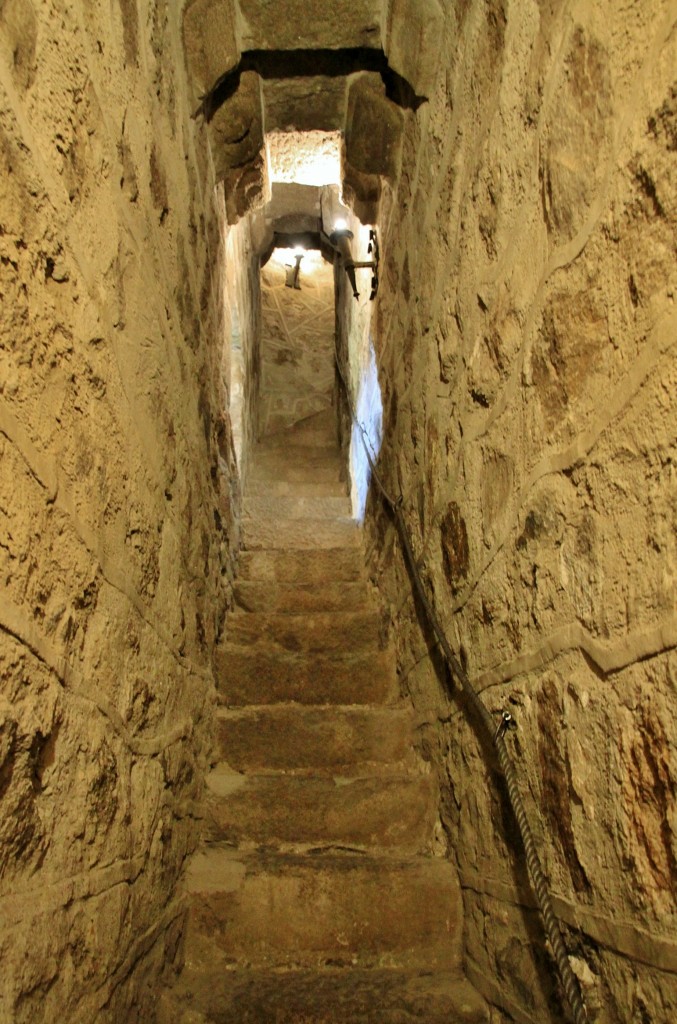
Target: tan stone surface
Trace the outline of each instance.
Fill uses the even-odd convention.
[[[9,1],[0,8],[0,957],[0,1019],[4,1024],[52,1020],[78,1024],[151,1020],[159,975],[176,939],[175,881],[197,837],[185,811],[198,795],[209,743],[213,686],[210,653],[223,618],[228,590],[221,585],[235,540],[229,428],[219,374],[223,316],[223,201],[213,187],[207,151],[195,128],[185,81],[178,5]]]
[[[346,470],[335,452],[329,458],[323,449],[319,451],[298,446],[282,452],[277,448],[261,451],[254,450],[255,462],[252,472],[252,480],[270,484],[271,488],[277,483],[310,484],[335,483],[337,492],[339,480]],[[283,395],[280,399],[283,408],[288,404],[304,403],[307,399],[299,398],[292,385],[293,374],[288,371],[281,389]],[[285,397],[289,400],[286,404]]]
[[[248,580],[279,582],[291,584],[311,584],[321,586],[326,582],[346,581],[351,582],[364,578],[364,561],[361,550],[355,547],[333,549],[278,551],[273,549],[240,553],[238,564],[238,578]]]
[[[244,976],[236,971],[210,970],[207,965],[203,970],[191,970],[186,987],[189,992],[199,991],[209,1020],[222,1024],[252,1024],[272,1019],[281,1024],[333,1024],[337,1017],[352,1024],[374,1024],[374,1007],[378,1007],[380,1024],[422,1021],[431,1024],[488,1024],[488,1008],[456,970],[434,975],[425,970],[370,969],[345,967],[321,971],[271,971],[251,970]],[[159,1024],[202,1024],[205,1018],[181,1007],[170,996]]]
[[[322,773],[334,772],[349,765],[358,766],[361,772],[409,762],[414,758],[410,710],[389,708],[319,707],[298,708],[281,705],[230,710],[219,709],[217,720],[219,749],[222,758],[235,770],[277,770],[304,771],[311,768]]]
[[[296,79],[292,78],[284,80],[268,79],[261,84],[265,101],[266,127],[267,131],[342,131],[344,127],[346,106],[346,80],[341,77],[311,76]]]
[[[341,520],[349,518],[350,506],[347,496],[318,498],[304,497],[251,496],[247,495],[243,503],[243,518],[259,522],[266,517],[274,519],[278,515],[282,521],[295,521],[307,519],[327,520],[332,517]]]
[[[0,984],[0,1022],[136,1023],[153,1021],[162,966],[176,956],[183,917],[176,882],[197,838],[195,818],[213,731],[214,658],[223,701],[399,702],[390,651],[324,658],[287,652],[278,658],[223,643],[239,502],[226,391],[243,388],[238,418],[243,475],[259,419],[258,270],[250,223],[226,229],[266,195],[263,128],[349,130],[344,196],[364,219],[379,219],[383,259],[373,326],[385,403],[383,473],[404,505],[434,602],[493,713],[509,706],[519,723],[510,743],[573,961],[598,1024],[677,1018],[675,663],[675,313],[677,11],[673,0],[637,0],[633,4],[480,0],[334,4],[321,10],[292,2],[273,5],[195,0],[186,4],[5,0],[0,6]],[[370,525],[372,568],[393,622],[402,680],[423,721],[417,737],[439,783],[441,821],[431,842],[457,859],[464,896],[465,958],[471,978],[492,1003],[492,1021],[559,1021],[549,965],[500,792],[456,700],[446,699],[415,614],[390,520],[377,514]],[[247,46],[385,45],[392,66],[429,98],[415,113],[392,111],[373,78],[374,96],[338,77],[259,82],[252,74],[211,129],[191,117],[201,96],[238,58],[245,33]],[[321,612],[309,594],[317,584],[361,579],[360,552],[247,551],[239,560],[243,583],[274,590],[271,613],[289,615],[287,586],[303,587],[299,612]],[[289,397],[299,382],[319,392],[293,406],[293,417],[328,405],[329,362],[315,379],[313,329],[307,331],[297,379],[278,357],[287,346],[277,324],[267,382]],[[271,478],[275,455],[249,491],[260,498],[341,496],[347,489],[339,479]],[[455,880],[428,879],[423,914],[406,892],[413,927],[444,919],[436,901]],[[438,1019],[439,1002],[415,1001],[399,974],[394,1019]],[[279,1020],[298,1021],[309,980],[296,974],[276,1005]],[[231,374],[228,348],[236,306],[242,328],[242,374]],[[387,872],[361,895],[380,912],[392,889]],[[323,997],[349,1007],[340,980],[325,973]],[[171,1023],[204,1024],[202,1013],[184,1006]],[[331,330],[332,300],[327,291],[322,327]],[[249,992],[252,1022],[267,1012]],[[348,902],[332,905],[355,928]],[[304,1020],[329,1021],[315,1003]],[[247,871],[239,863],[231,880],[236,890]],[[369,1021],[367,997],[353,1019]],[[259,877],[256,900],[273,892]],[[343,957],[340,941],[321,947]]]
[[[160,1014],[160,1020],[196,1012],[211,1022],[239,1017],[246,1020],[318,1020],[318,995],[333,992],[345,1002],[345,1020],[362,1019],[367,988],[379,1000],[382,967],[390,968],[399,1004],[407,1000],[412,967],[437,975],[427,1003],[432,1021],[449,1004],[449,971],[459,982],[462,904],[459,883],[447,860],[436,857],[437,781],[414,750],[414,723],[411,707],[394,706],[395,664],[381,649],[379,619],[365,599],[353,609],[350,589],[333,611],[308,614],[304,606],[267,614],[239,609],[229,618],[220,677],[221,691],[230,708],[218,711],[219,741],[199,812],[203,844],[190,863],[183,882],[189,910],[182,951],[184,967]],[[297,578],[294,556],[323,555],[329,569],[339,553],[352,555],[359,550],[345,535],[342,548],[297,551],[298,536],[291,532],[288,547],[254,552],[287,556],[283,587],[323,587]],[[481,1000],[467,985],[451,1004],[459,1019],[487,1020]],[[374,969],[371,984],[353,974],[354,990],[337,990],[330,971],[338,966]],[[369,1012],[385,1022],[404,1021],[394,1003],[387,1013],[373,1000]],[[272,529],[276,522],[275,507],[261,502],[258,522]],[[317,510],[290,520],[310,532],[317,529]],[[261,968],[286,974],[272,1001],[268,979]],[[302,995],[308,968],[316,972],[316,995]],[[332,1001],[322,1008],[322,1020],[337,1021],[337,1007]],[[248,564],[255,581],[264,584],[266,565]],[[252,969],[260,973],[262,991],[252,991]],[[320,437],[321,466],[327,455],[325,437]],[[264,443],[253,452],[255,461],[267,450]]]
[[[446,862],[423,858],[410,859],[358,857],[327,853],[314,856],[244,855],[213,847],[194,858],[187,884],[192,896],[186,951],[187,967],[208,962],[212,965],[246,961],[253,966],[324,966],[328,960],[348,965],[417,966],[450,970],[459,963],[460,946],[456,925],[461,909],[460,892]]]
[[[239,0],[242,22],[242,41],[244,49],[273,49],[290,50],[308,48],[377,47],[381,45],[380,27],[382,0],[335,0],[330,4],[313,0],[275,0],[274,5],[263,0]]]
[[[393,773],[356,777],[352,773],[344,777],[328,778],[323,775],[291,775],[287,773],[242,776],[218,767],[208,776],[204,829],[203,834],[208,841],[237,843],[245,840],[277,846],[287,844],[306,845],[337,844],[361,850],[372,848],[397,849],[401,855],[418,853],[425,848],[434,823],[435,789],[430,776],[398,776]]]
[[[214,86],[219,77],[234,67],[240,59],[240,48],[237,29],[237,14],[238,4],[233,0],[187,0],[183,5],[183,39],[187,66],[194,99],[197,101]]]
[[[293,616],[287,614],[242,612],[238,609],[231,616],[227,635],[229,644],[249,649],[268,650],[272,652],[306,653],[357,652],[380,648],[380,616],[375,610],[369,608],[355,611],[304,613]]]
[[[384,49],[390,67],[408,81],[418,95],[428,97],[435,89],[438,81],[444,41],[444,0],[384,0]]]
[[[275,132],[268,130],[266,137],[266,148],[269,164],[271,182],[298,183],[302,185],[319,187],[340,184],[340,166],[341,134],[336,131]]]
[[[234,583],[234,595],[238,606],[249,611],[291,613],[337,610],[345,606],[347,600],[351,607],[356,609],[364,606],[367,598],[363,583],[339,582],[329,582],[318,585],[280,585],[265,581],[253,581],[239,580]]]
[[[279,549],[287,547],[302,549],[334,548],[341,545],[351,546],[360,546],[361,540],[357,524],[346,514],[329,525],[324,519],[310,518],[303,520],[296,518],[288,519],[280,518],[277,523],[263,524],[257,518],[243,517],[242,526],[243,541],[247,544],[250,550],[263,549]]]
[[[248,703],[262,704],[291,701],[308,704],[360,704],[376,702],[396,702],[398,694],[393,676],[394,660],[391,652],[363,653],[354,658],[348,651],[343,658],[321,656],[316,653],[306,654],[272,652],[264,649],[247,649],[224,642],[219,648],[215,660],[219,676],[218,689],[222,702],[229,706],[239,706]]]
[[[416,549],[427,556],[426,582],[441,617],[492,712],[508,707],[519,723],[512,740],[522,790],[571,947],[600,1021],[672,1020],[677,994],[675,675],[675,399],[677,172],[675,149],[677,38],[675,3],[554,5],[471,2],[444,6],[446,69],[415,117],[407,114],[400,184],[382,205],[385,262],[375,316],[377,353],[384,398],[383,475],[397,495],[402,491]],[[532,900],[503,805],[459,701],[445,699],[408,599],[410,589],[389,518],[379,512],[370,528],[376,551],[372,572],[389,601],[401,669],[415,703],[429,719],[427,741],[448,797],[442,813],[466,893],[466,944],[475,983],[518,1021],[559,1021],[553,994],[538,923],[521,908]]]

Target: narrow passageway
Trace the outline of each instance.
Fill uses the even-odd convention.
[[[236,609],[229,619],[219,679],[218,760],[208,776],[201,844],[187,873],[189,909],[183,952],[186,964],[174,990],[164,994],[163,1023],[203,1021],[207,1024],[334,1024],[338,1023],[457,1024],[488,1021],[485,1005],[460,973],[462,909],[459,885],[445,860],[431,856],[437,803],[436,780],[414,751],[412,706],[400,699],[393,654],[386,644],[366,580],[361,529],[352,518],[333,408],[266,436],[252,451],[243,515],[243,549],[235,587]]]
[[[242,1024],[403,1024],[481,1020],[507,1024],[672,1024],[677,1018],[677,546],[675,479],[677,460],[677,86],[677,0],[110,0],[0,0],[0,1024]]]

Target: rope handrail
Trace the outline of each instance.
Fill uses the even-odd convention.
[[[483,739],[496,749],[500,769],[505,780],[509,800],[523,844],[529,877],[556,966],[559,978],[574,1024],[586,1024],[588,1016],[578,981],[570,965],[559,922],[555,914],[547,880],[542,868],[532,829],[518,788],[517,773],[505,741],[505,733],[514,723],[511,714],[504,710],[497,727],[463,667],[451,648],[445,632],[426,592],[420,569],[421,562],[416,559],[403,512],[403,494],[396,499],[388,492],[376,468],[367,430],[357,417],[349,388],[341,367],[338,351],[336,351],[336,366],[345,394],[352,421],[359,431],[373,479],[384,501],[394,516],[413,585],[453,677],[459,682],[480,726]],[[481,749],[486,750],[485,744],[480,744]]]

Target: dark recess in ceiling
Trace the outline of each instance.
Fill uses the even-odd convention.
[[[339,49],[256,50],[244,51],[238,65],[220,77],[210,91],[204,96],[194,116],[202,116],[209,122],[220,106],[237,92],[241,75],[247,71],[255,71],[264,79],[286,79],[323,76],[332,78],[346,76],[362,71],[376,72],[380,74],[385,86],[387,97],[402,108],[416,110],[427,98],[417,95],[407,80],[390,68],[383,50],[360,47]]]

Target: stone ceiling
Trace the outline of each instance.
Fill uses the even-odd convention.
[[[344,198],[363,222],[375,222],[383,180],[396,178],[399,168],[404,111],[423,102],[433,79],[439,57],[439,29],[442,18],[439,0],[257,0],[187,0],[183,16],[184,47],[197,118],[204,122],[219,179],[224,183],[228,218],[231,223],[271,199],[264,149],[265,133],[276,131],[338,131],[343,134],[342,187]]]

